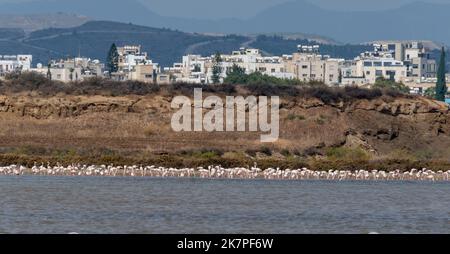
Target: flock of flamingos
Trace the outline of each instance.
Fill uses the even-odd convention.
[[[398,170],[389,172],[374,170],[368,171],[364,170],[352,171],[341,170],[315,171],[306,168],[291,170],[292,169],[281,170],[278,168],[269,168],[264,170],[256,166],[247,168],[225,168],[218,166],[211,166],[207,168],[184,168],[180,169],[151,166],[124,166],[102,165],[98,166],[76,165],[72,165],[65,167],[60,165],[54,166],[35,165],[31,168],[18,165],[12,165],[4,167],[0,167],[0,175],[10,175],[14,176],[25,175],[56,176],[98,176],[121,177],[140,177],[171,178],[169,177],[190,178],[227,179],[269,179],[292,180],[334,180],[338,181],[349,180],[397,180],[450,181],[450,170],[446,171],[434,171],[426,169],[412,169],[406,172]]]

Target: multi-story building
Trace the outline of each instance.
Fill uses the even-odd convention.
[[[329,56],[319,54],[319,45],[311,46],[298,45],[298,51],[291,56],[284,56],[284,61],[288,72],[293,73],[295,78],[305,82],[311,82],[313,81],[322,82],[328,85],[339,85],[339,75],[340,63],[344,61],[343,59],[334,59]]]
[[[405,85],[409,87],[412,94],[424,94],[425,91],[429,88],[436,88],[437,78],[429,78],[427,79],[423,79],[419,82],[409,79],[406,80]],[[446,74],[446,81],[449,94],[450,92],[450,74]]]
[[[52,80],[64,82],[82,81],[89,78],[98,77],[103,77],[104,64],[103,64],[98,60],[91,60],[90,58],[79,57],[75,58],[71,58],[67,59],[55,60],[51,61],[46,67],[41,64],[37,64],[37,68],[30,69],[30,71],[36,72],[46,76]]]
[[[140,45],[136,46],[129,45],[125,45],[125,46],[117,48],[118,56],[118,72],[127,72],[131,70],[136,65],[149,62],[148,56],[146,52],[141,52],[141,47]]]
[[[177,71],[173,74],[177,81],[177,82],[194,83],[204,84],[208,83],[207,71],[208,73],[207,67],[211,65],[212,57],[203,57],[199,55],[186,55],[188,56],[183,56],[182,61],[179,65],[174,65],[174,71],[178,67],[180,68],[178,74],[182,74],[177,76]]]
[[[374,52],[365,52],[363,53],[352,61],[346,61],[341,64],[341,83],[345,85],[352,85],[354,84],[359,85],[374,84],[378,78],[382,78],[396,81],[397,82],[404,82],[407,76],[407,68],[402,61],[396,60],[394,57],[395,53],[387,48],[381,47],[378,45],[374,45]]]
[[[284,61],[282,57],[274,56],[266,57],[262,56],[262,55],[258,49],[252,49],[242,48],[238,51],[234,51],[229,55],[221,55],[221,59],[220,66],[222,71],[221,75],[221,80],[227,77],[227,73],[232,69],[235,64],[244,70],[246,74],[249,74],[257,72],[274,77],[290,79],[294,78],[293,74],[286,71],[286,66]],[[207,58],[205,66],[206,76],[207,83],[211,83],[213,72],[214,60],[213,62],[214,56],[212,56]]]
[[[3,76],[4,74],[13,72],[18,71],[27,71],[31,69],[32,61],[32,55],[0,55],[0,76]]]
[[[222,81],[227,77],[227,73],[236,65],[243,69],[246,74],[258,72],[267,75],[279,78],[292,79],[303,77],[304,72],[299,72],[299,66],[303,66],[302,62],[307,65],[311,69],[306,78],[301,79],[306,81],[317,80],[332,84],[338,83],[339,70],[338,60],[320,56],[314,56],[318,59],[300,59],[301,55],[266,56],[263,56],[258,49],[253,49],[241,48],[240,50],[234,51],[230,54],[221,55],[221,60],[219,64],[222,72],[220,75]],[[183,57],[183,62],[179,64],[174,64],[174,66],[169,68],[165,68],[165,71],[176,77],[176,81],[180,82],[197,83],[207,84],[212,82],[213,69],[215,56],[203,57],[199,55],[188,55]],[[321,62],[317,64],[316,60]]]
[[[407,68],[407,77],[413,80],[420,81],[421,79],[425,79],[432,78],[436,77],[437,67],[436,61],[430,58],[430,55],[423,43],[418,41],[382,41],[376,44],[378,47],[384,51],[390,51],[396,61],[402,61]]]
[[[172,67],[165,67],[162,74],[161,72],[158,76],[165,75],[167,76],[167,80],[163,80],[167,83],[167,82],[172,83],[179,81],[183,78],[183,73],[184,69],[183,67],[183,63],[174,63]]]
[[[136,46],[132,45],[125,45],[125,46],[117,48],[118,54],[118,70],[116,73],[112,73],[111,76],[115,79],[120,81],[127,80],[141,81],[142,82],[151,83],[156,82],[156,76],[161,71],[157,63],[153,63],[146,52],[141,51],[141,46],[139,45]]]

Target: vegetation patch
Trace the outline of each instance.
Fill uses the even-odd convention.
[[[360,148],[337,147],[331,147],[333,148],[327,148],[326,151],[326,155],[329,159],[334,160],[356,161],[367,161],[370,159],[370,155],[367,152]]]
[[[288,120],[292,121],[296,120],[300,120],[301,121],[306,120],[306,117],[303,115],[289,114],[287,117]]]

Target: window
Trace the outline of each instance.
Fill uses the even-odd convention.
[[[370,71],[366,71],[366,75],[370,75],[371,72]]]
[[[382,66],[382,62],[377,61],[379,62],[374,62],[374,66],[378,67]]]
[[[376,75],[378,77],[384,76],[383,75],[383,71],[381,70],[376,70],[375,76]]]
[[[275,73],[276,71],[276,69],[271,69],[271,73]]]
[[[384,66],[392,66],[392,62],[384,62]]]
[[[154,77],[150,74],[147,74],[146,73],[145,78],[151,78]]]
[[[365,63],[364,61],[364,65],[365,67],[369,67],[373,66],[372,63],[373,62],[370,62],[366,61]]]
[[[303,64],[302,69],[307,69],[309,67],[306,65],[304,65]]]
[[[266,71],[266,67],[259,67],[259,71],[261,72],[265,72]]]
[[[394,80],[395,79],[396,71],[386,71],[386,76],[387,76],[392,80]]]

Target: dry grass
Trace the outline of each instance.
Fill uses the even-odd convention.
[[[0,163],[15,162],[50,161],[96,163],[151,163],[169,165],[187,165],[191,166],[217,164],[233,166],[252,165],[256,162],[262,165],[293,167],[304,165],[318,169],[338,167],[353,168],[375,166],[378,162],[382,167],[391,168],[412,162],[436,160],[445,161],[450,159],[450,128],[443,125],[444,134],[437,136],[431,130],[438,120],[445,123],[446,118],[440,120],[437,114],[423,114],[400,116],[393,116],[375,111],[355,110],[348,112],[334,105],[325,105],[319,101],[312,99],[306,102],[304,97],[282,97],[280,132],[280,139],[272,144],[260,144],[260,133],[238,132],[188,132],[174,133],[170,126],[171,116],[173,112],[170,108],[171,97],[162,91],[157,94],[142,96],[131,95],[118,97],[92,96],[74,96],[62,95],[55,97],[30,96],[21,94],[0,97]],[[336,150],[330,153],[330,148],[346,146],[348,130],[353,130],[357,133],[356,138],[361,138],[376,149],[376,155],[365,156],[350,149]],[[399,128],[400,134],[395,140],[383,140],[376,136],[376,130],[394,127]],[[405,154],[393,153],[397,148],[409,152]],[[368,130],[375,130],[374,135],[362,135]],[[183,155],[183,151],[192,151]],[[394,160],[401,159],[401,163]]]

